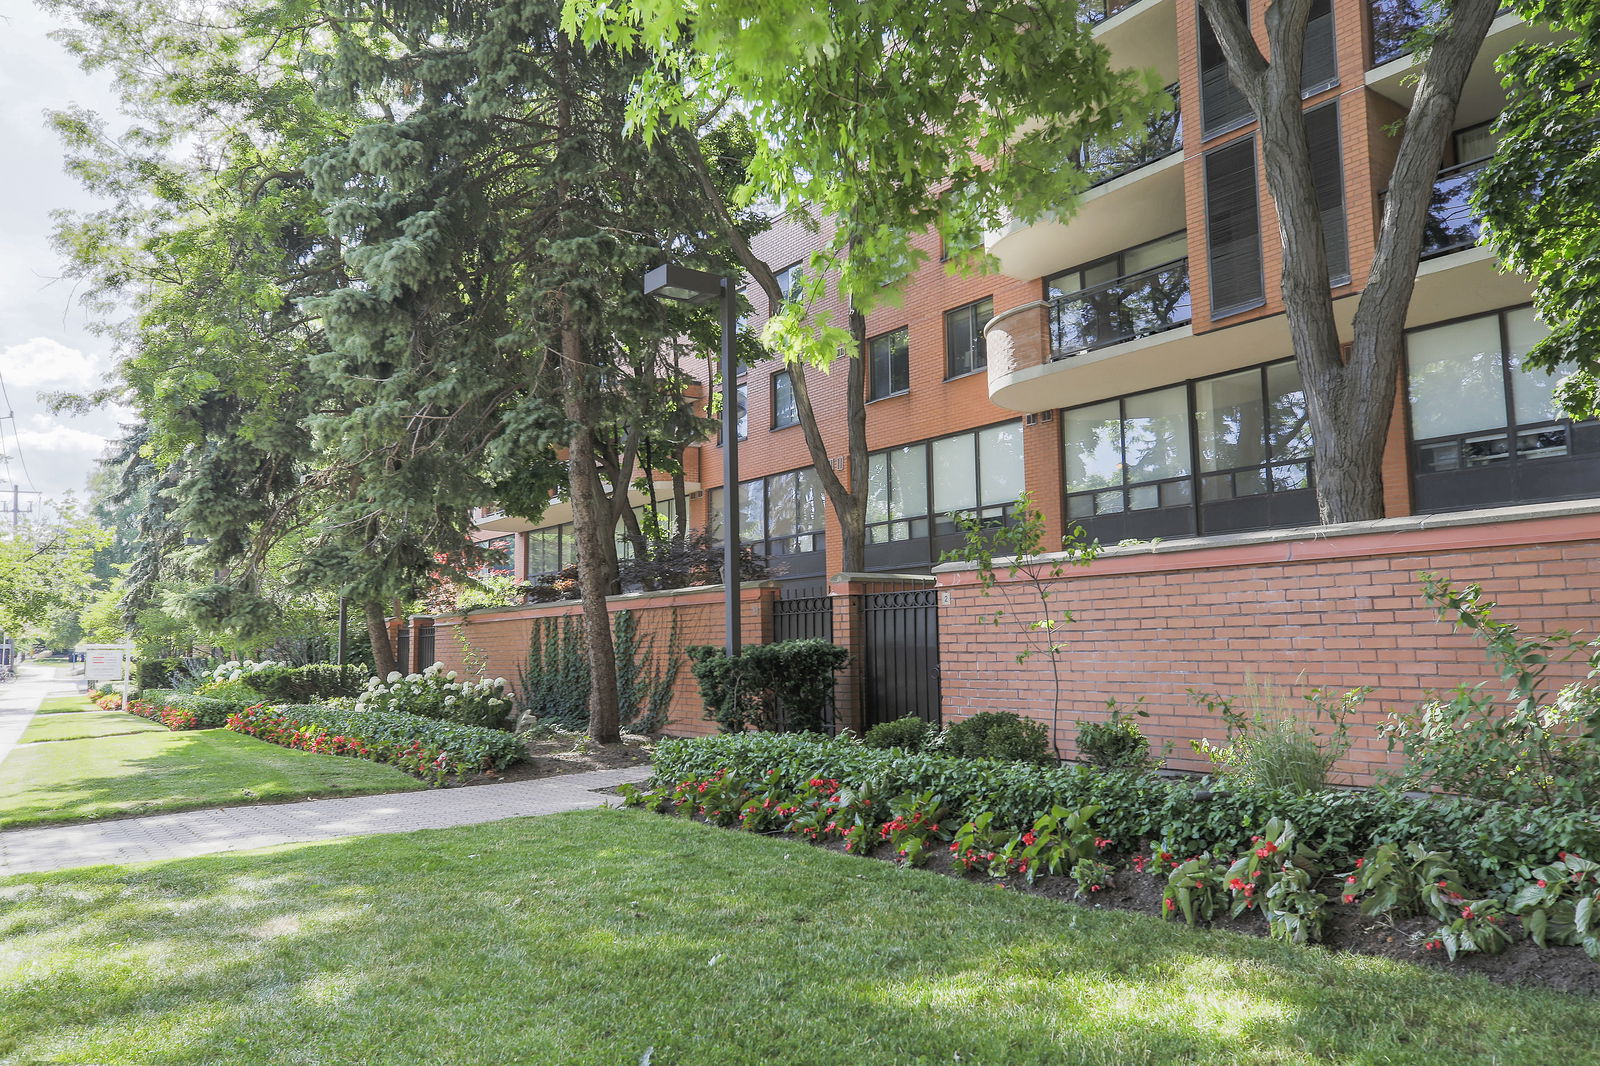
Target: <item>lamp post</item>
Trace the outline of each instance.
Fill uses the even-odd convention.
[[[740,576],[738,527],[734,519],[734,504],[738,487],[737,387],[734,360],[737,302],[733,281],[728,277],[671,264],[665,264],[651,269],[644,277],[644,291],[648,295],[702,306],[720,297],[721,337],[720,370],[722,381],[722,422],[724,509],[723,524],[726,652],[731,657],[738,655],[742,644],[739,612]]]

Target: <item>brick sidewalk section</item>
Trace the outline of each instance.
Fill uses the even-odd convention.
[[[651,768],[643,766],[565,775],[510,783],[416,792],[213,809],[0,833],[0,876],[96,864],[137,862],[356,836],[449,827],[618,804],[619,798],[593,791],[650,777]]]

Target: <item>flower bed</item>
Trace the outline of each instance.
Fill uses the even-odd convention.
[[[656,751],[657,789],[630,792],[629,803],[754,831],[790,833],[815,843],[835,841],[854,854],[885,848],[895,860],[915,865],[937,854],[959,871],[1032,885],[1036,878],[1060,877],[1081,899],[1100,898],[1119,874],[1151,880],[1163,916],[1197,922],[1265,919],[1270,934],[1299,944],[1320,940],[1328,922],[1362,918],[1411,922],[1416,949],[1447,954],[1495,954],[1523,932],[1538,946],[1567,945],[1600,959],[1600,867],[1577,856],[1600,855],[1600,824],[1594,813],[1377,792],[1216,792],[1208,782],[1078,767],[1049,768],[866,748],[850,740],[753,734],[663,742]]]
[[[141,694],[140,698],[129,701],[128,712],[161,723],[171,730],[203,729],[220,728],[226,725],[230,714],[242,708],[240,702],[169,690],[150,690]],[[113,703],[109,709],[120,707],[119,701]]]
[[[316,753],[364,758],[390,764],[438,785],[450,777],[503,768],[525,757],[525,745],[513,734],[499,730],[455,724],[392,710],[348,710],[325,705],[252,706],[228,716],[228,728],[269,742]]]

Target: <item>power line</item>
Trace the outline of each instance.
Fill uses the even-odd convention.
[[[15,413],[4,382],[3,373],[0,373],[0,398],[4,401],[7,412],[4,418],[10,420],[12,433],[16,448],[16,457],[30,490],[36,489],[25,461],[20,440]]]

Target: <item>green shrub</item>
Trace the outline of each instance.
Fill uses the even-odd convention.
[[[588,728],[590,676],[581,616],[536,619],[531,630],[527,660],[519,666],[519,705],[538,719],[540,724],[578,731]],[[620,729],[629,733],[655,733],[665,726],[681,662],[672,654],[664,664],[656,665],[654,637],[639,637],[636,613],[622,610],[613,616],[613,643],[616,661]],[[669,650],[678,647],[678,614],[674,608],[664,646]]]
[[[1294,822],[1301,840],[1322,854],[1328,865],[1350,864],[1382,843],[1393,842],[1452,848],[1464,877],[1480,887],[1509,892],[1520,886],[1518,869],[1532,856],[1542,858],[1562,851],[1600,855],[1600,814],[1591,809],[1523,806],[1450,797],[1419,797],[1385,789],[1297,793],[1232,782],[1227,792],[1213,792],[1209,782],[1079,766],[1048,767],[869,748],[857,742],[806,735],[748,734],[661,741],[653,753],[657,781],[671,782],[708,778],[722,770],[729,778],[759,783],[774,771],[773,786],[797,789],[813,778],[837,780],[845,787],[885,798],[881,821],[888,818],[887,798],[933,791],[951,811],[944,821],[956,824],[990,811],[998,827],[1021,832],[1057,805],[1073,809],[1095,805],[1097,831],[1130,850],[1140,841],[1164,841],[1176,855],[1239,853],[1276,817]]]
[[[806,639],[744,648],[739,656],[730,659],[721,647],[698,645],[686,649],[706,707],[706,717],[716,721],[724,733],[739,733],[751,728],[762,731],[821,732],[826,707],[833,690],[834,675],[849,660],[846,650],[819,639]]]
[[[259,694],[261,699],[271,703],[306,704],[330,698],[359,696],[363,691],[369,674],[362,668],[329,664],[313,664],[296,667],[274,666],[256,670],[241,680]]]
[[[134,688],[141,690],[149,689],[162,690],[168,687],[172,678],[172,674],[182,666],[181,660],[174,658],[148,658],[137,661],[134,665]]]
[[[465,725],[489,728],[504,727],[512,705],[503,678],[459,682],[455,671],[445,672],[441,664],[435,663],[421,673],[402,676],[397,672],[391,672],[387,681],[372,677],[357,698],[357,710],[401,712]]]
[[[359,757],[390,764],[429,780],[441,781],[448,776],[502,768],[526,757],[526,748],[516,736],[505,731],[446,722],[388,709],[354,709],[325,705],[254,706],[231,715],[227,724],[230,729],[270,742],[316,753]]]
[[[1077,748],[1080,756],[1092,765],[1108,769],[1139,769],[1149,766],[1149,744],[1134,718],[1148,716],[1148,712],[1138,708],[1131,714],[1124,714],[1112,699],[1106,703],[1111,714],[1105,722],[1078,721]]]
[[[1301,792],[1316,792],[1329,788],[1332,768],[1350,748],[1347,720],[1371,689],[1359,688],[1334,697],[1318,688],[1303,697],[1304,707],[1271,684],[1247,681],[1242,701],[1247,711],[1239,710],[1234,699],[1190,691],[1193,699],[1221,716],[1227,731],[1227,744],[1220,746],[1203,739],[1192,742],[1195,750],[1206,757],[1233,784]],[[1320,732],[1315,722],[1326,717],[1333,727],[1330,733]]]
[[[1480,686],[1460,686],[1449,699],[1429,702],[1412,711],[1392,714],[1382,729],[1392,748],[1402,746],[1406,761],[1404,783],[1411,788],[1447,790],[1483,799],[1522,803],[1555,803],[1592,808],[1600,804],[1600,685],[1593,681],[1570,684],[1548,697],[1544,675],[1551,662],[1587,656],[1593,677],[1600,676],[1600,640],[1586,645],[1565,632],[1524,638],[1515,625],[1493,620],[1494,603],[1483,600],[1481,587],[1472,584],[1459,592],[1433,575],[1424,575],[1424,596],[1443,619],[1475,633],[1481,639],[1500,679],[1511,685],[1510,706],[1502,706]]]
[[[945,731],[942,742],[943,749],[950,754],[970,758],[989,758],[1044,765],[1053,764],[1056,760],[1046,726],[1039,722],[1024,718],[1012,712],[980,712],[954,724]]]
[[[880,723],[868,729],[861,740],[868,748],[883,749],[897,748],[913,752],[924,751],[938,731],[932,724],[914,716],[909,716],[893,721]]]

